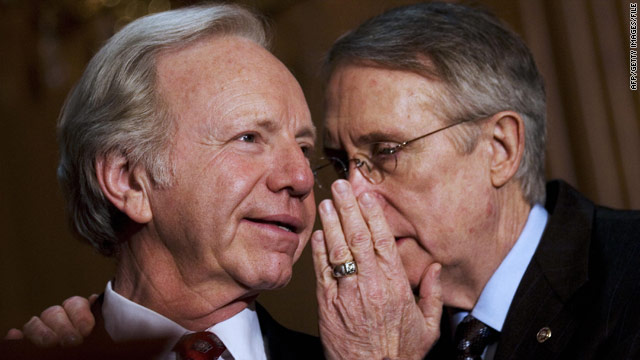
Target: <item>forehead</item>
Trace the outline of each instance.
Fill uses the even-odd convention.
[[[391,138],[379,140],[392,140],[397,137],[404,140],[417,132],[430,129],[434,123],[439,123],[443,117],[438,105],[441,101],[442,87],[439,83],[412,72],[386,69],[378,67],[353,65],[344,65],[337,68],[331,76],[327,90],[327,105],[325,115],[325,125],[329,142],[344,142],[346,137],[355,143],[357,139],[374,140],[369,138],[376,134],[384,135]]]
[[[221,124],[242,117],[253,117],[271,120],[287,121],[302,126],[312,126],[309,111],[300,86],[283,64],[261,46],[248,39],[235,36],[214,36],[197,42],[186,47],[164,52],[157,58],[157,88],[163,101],[174,114],[182,121],[190,117],[208,121],[212,125]]]

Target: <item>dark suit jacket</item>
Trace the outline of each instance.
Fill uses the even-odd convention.
[[[496,352],[495,360],[515,359],[519,360],[534,359],[581,359],[640,359],[640,212],[614,210],[595,205],[564,182],[557,181],[547,184],[547,202],[545,206],[550,215],[540,243],[521,281],[507,315]],[[427,359],[452,359],[452,349],[448,319],[443,319],[443,329],[441,339],[430,353]],[[551,337],[541,343],[537,339],[537,334],[544,327],[551,329]]]
[[[50,360],[89,359],[127,359],[138,360],[151,358],[163,348],[164,339],[157,339],[141,342],[140,341],[115,344],[105,330],[101,309],[102,305],[102,296],[92,307],[92,311],[96,319],[96,324],[90,336],[86,338],[82,345],[75,348],[63,349],[59,348],[49,349],[37,348],[26,341],[3,341],[0,347],[0,359],[46,359]],[[276,322],[260,304],[256,304],[256,309],[265,345],[268,358],[273,360],[324,359],[320,340],[316,337],[288,329]]]

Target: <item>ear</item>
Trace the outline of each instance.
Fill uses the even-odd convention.
[[[493,186],[497,188],[503,186],[514,176],[520,165],[524,150],[525,140],[524,133],[525,135],[524,121],[518,113],[511,111],[503,111],[492,116],[490,123],[492,127],[492,148],[491,171],[490,173]]]
[[[150,183],[148,176],[145,170],[138,166],[132,169],[127,159],[122,154],[109,154],[109,155],[98,157],[95,164],[97,178],[103,193],[114,206],[129,217],[134,222],[142,224],[149,222],[152,218],[152,214],[148,195],[147,191]]]

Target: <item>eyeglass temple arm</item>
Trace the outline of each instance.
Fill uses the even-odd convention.
[[[428,133],[407,141],[405,141],[399,144],[396,151],[407,146],[408,145],[413,142],[442,131],[457,125],[471,121],[472,120],[461,120],[463,121],[456,122]]]

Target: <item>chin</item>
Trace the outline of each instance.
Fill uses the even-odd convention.
[[[264,267],[254,274],[252,281],[250,278],[247,284],[251,289],[268,290],[273,290],[281,288],[285,286],[290,282],[292,275],[292,264],[290,258],[288,261],[284,261]]]
[[[286,286],[290,281],[291,277],[291,273],[289,273],[288,276],[284,276],[284,274],[277,278],[271,279],[264,279],[256,286],[261,290],[274,290],[282,288]]]

